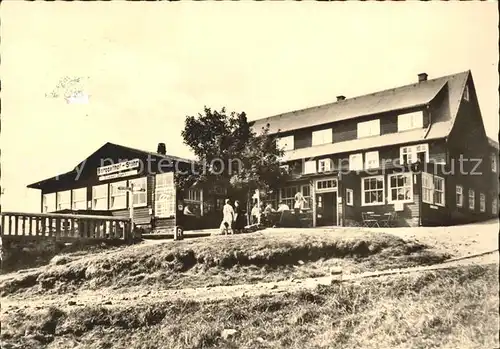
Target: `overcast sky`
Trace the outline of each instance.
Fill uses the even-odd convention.
[[[180,136],[185,116],[202,111],[204,105],[244,112],[252,119],[334,101],[337,94],[351,97],[416,82],[418,73],[425,72],[432,78],[471,69],[488,135],[496,139],[498,132],[498,18],[496,2],[350,2],[332,3],[310,2],[196,2],[162,3],[128,2],[34,2],[8,1],[1,5],[2,31],[2,128],[1,137],[2,185],[6,192],[2,199],[2,210],[40,211],[39,191],[24,188],[28,184],[67,171],[108,141],[154,151],[158,142],[165,142],[169,153],[180,156],[190,156]],[[64,77],[86,77],[81,83],[89,97],[87,104],[67,104],[63,97],[47,97]]]

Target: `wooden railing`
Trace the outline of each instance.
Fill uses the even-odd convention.
[[[90,239],[122,239],[129,240],[132,236],[132,232],[130,219],[104,216],[69,214],[23,213],[21,212],[1,212],[1,233],[2,237],[52,238],[67,240]]]

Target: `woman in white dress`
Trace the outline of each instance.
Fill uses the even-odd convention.
[[[223,208],[223,217],[220,228],[222,234],[226,234],[228,233],[233,234],[233,231],[232,226],[235,219],[235,213],[233,208],[230,204],[230,200],[226,198],[225,203],[225,204]]]

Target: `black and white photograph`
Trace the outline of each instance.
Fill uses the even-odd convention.
[[[37,1],[7,0],[1,6],[0,256],[0,347],[7,349],[194,349],[209,348],[358,349],[500,349],[499,284],[499,18],[497,1]]]

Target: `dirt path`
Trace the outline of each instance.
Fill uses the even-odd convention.
[[[252,297],[312,289],[319,285],[328,285],[336,281],[346,282],[371,277],[381,277],[399,274],[404,274],[443,269],[449,269],[464,265],[481,265],[499,263],[498,250],[467,257],[462,257],[436,265],[380,271],[348,274],[339,274],[326,277],[290,280],[276,282],[195,288],[189,288],[177,290],[161,290],[149,291],[142,289],[130,290],[118,292],[108,289],[81,292],[70,294],[35,297],[27,299],[19,299],[15,297],[7,297],[2,300],[2,313],[6,313],[15,309],[24,308],[34,308],[38,309],[45,308],[51,305],[56,305],[60,308],[84,306],[101,305],[112,307],[121,307],[139,303],[143,305],[156,303],[169,300],[187,300],[202,301],[219,300],[237,297]]]

